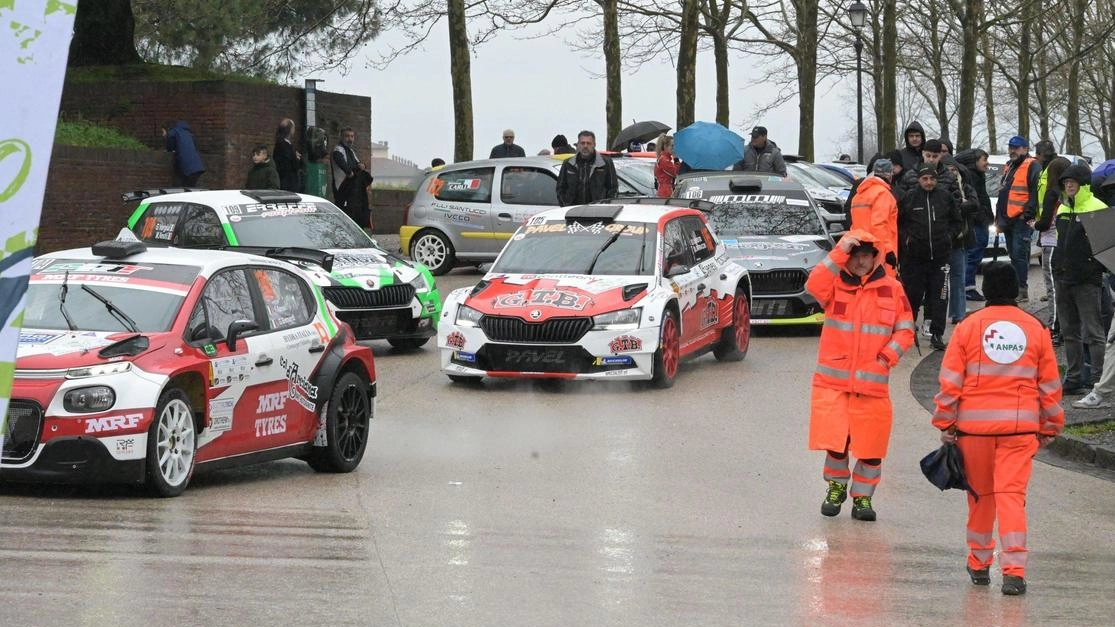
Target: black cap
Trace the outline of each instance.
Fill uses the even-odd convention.
[[[1058,179],[1058,183],[1062,183],[1066,180],[1074,180],[1082,186],[1091,184],[1091,170],[1086,165],[1080,164],[1074,164],[1065,169]]]
[[[929,175],[936,178],[938,174],[936,166],[924,164],[918,168],[917,173],[919,178],[923,176]]]
[[[1015,304],[1020,292],[1017,273],[1013,266],[1007,261],[994,261],[984,265],[982,287],[988,305]]]
[[[766,128],[762,126],[757,126],[752,129],[751,134],[752,137],[767,136],[768,133]]]
[[[855,246],[850,250],[850,254],[853,255],[862,252],[869,252],[873,255],[878,255],[878,250],[875,245],[871,242],[861,242]]]
[[[937,153],[942,152],[943,146],[942,142],[938,139],[932,139],[925,141],[922,148],[922,152],[928,152]]]

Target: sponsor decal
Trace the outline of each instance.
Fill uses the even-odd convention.
[[[227,219],[231,222],[236,223],[242,220],[242,216],[238,215],[229,215]]]
[[[39,269],[43,274],[50,273],[62,275],[69,271],[71,281],[75,279],[75,275],[82,274],[99,274],[130,275],[143,270],[151,271],[154,267],[136,265],[112,263],[80,262],[65,261],[59,262],[48,258],[46,265]]]
[[[747,194],[743,195],[719,195],[711,196],[708,201],[719,204],[735,203],[742,204],[756,204],[760,203],[767,204],[781,204],[786,202],[786,197],[782,195],[752,194]]]
[[[258,397],[258,406],[256,412],[258,414],[270,413],[283,410],[285,406],[285,401],[289,395],[281,393],[271,393],[263,394]]]
[[[143,417],[141,413],[132,413],[123,415],[102,417],[98,418],[89,418],[85,420],[86,429],[84,433],[101,433],[118,431],[124,429],[136,428]]]
[[[318,395],[318,387],[314,385],[304,376],[300,373],[298,363],[290,361],[284,356],[280,356],[279,361],[280,367],[285,371],[288,382],[288,396],[308,411],[313,412]]]
[[[599,222],[588,225],[578,222],[571,222],[566,225],[567,233],[572,234],[583,233],[587,232],[595,235],[604,231],[604,226],[603,222]]]
[[[991,361],[1001,364],[1010,364],[1015,362],[1023,356],[1027,347],[1027,338],[1023,330],[1015,323],[1008,321],[996,321],[988,326],[982,335],[982,347],[984,352]]]
[[[482,179],[459,179],[459,180],[448,182],[445,188],[448,191],[463,191],[476,190],[480,189],[482,183]]]
[[[737,243],[738,247],[756,250],[773,250],[806,251],[816,248],[810,245],[797,243],[786,242],[750,241],[742,240]]]
[[[319,334],[316,329],[303,327],[296,330],[286,333],[282,337],[282,342],[291,348],[295,348],[311,344],[316,340],[320,338]]]
[[[286,415],[268,417],[255,419],[255,434],[257,438],[281,434],[286,432]]]
[[[328,445],[327,423],[328,409],[329,401],[325,401],[321,410],[318,416],[318,424],[313,446],[318,447],[324,447]]]
[[[349,253],[334,255],[334,268],[353,266],[359,266],[378,265],[386,263],[386,259],[381,256],[368,253],[361,253],[359,254]]]
[[[215,386],[225,386],[230,385],[235,381],[242,381],[250,377],[253,368],[247,355],[241,355],[217,359],[210,361],[210,385]]]
[[[609,350],[614,353],[633,351],[642,351],[642,339],[636,336],[628,335],[622,335],[613,339],[609,345]]]
[[[446,342],[447,346],[458,349],[464,348],[466,344],[466,339],[464,335],[456,330],[447,335]]]
[[[699,187],[694,186],[689,188],[685,193],[685,198],[690,199],[703,199],[703,190]]]
[[[154,225],[153,232],[150,236],[160,240],[170,240],[177,224],[173,222],[168,223],[162,222],[156,222]]]
[[[529,219],[527,223],[528,226],[536,226],[541,225],[545,223],[545,218],[540,216],[536,216]]]
[[[223,432],[231,430],[233,411],[236,399],[228,398],[210,400],[209,405],[209,423],[208,430],[211,432]]]
[[[456,351],[453,355],[455,359],[471,363],[475,363],[477,359],[475,354],[467,352],[461,351]]]
[[[19,344],[23,344],[40,345],[48,343],[62,336],[64,334],[58,333],[21,331],[18,340]]]
[[[594,361],[594,365],[599,366],[607,366],[614,365],[631,366],[635,364],[633,358],[626,356],[605,356],[603,357],[596,357]]]
[[[715,301],[709,300],[701,313],[699,321],[699,325],[702,330],[716,325],[719,321],[719,309]]]
[[[564,363],[563,352],[561,349],[521,349],[511,348],[506,351],[505,356],[505,360],[508,364],[525,365],[529,366],[534,365],[542,365],[546,364],[559,365]]]
[[[117,438],[115,444],[115,450],[118,455],[129,455],[135,452],[136,438]]]
[[[223,208],[231,221],[231,216],[259,217],[264,218],[316,213],[318,209],[315,204],[301,203],[253,203],[251,204],[223,206]]]
[[[530,306],[539,306],[571,310],[582,310],[591,302],[591,298],[585,295],[570,291],[551,289],[537,289],[529,292],[521,291],[501,295],[493,300],[493,308],[516,308]]]
[[[286,433],[286,413],[256,418],[254,423],[256,438]],[[287,393],[280,392],[263,394],[258,397],[257,415],[280,412],[285,408],[285,403],[288,397]]]

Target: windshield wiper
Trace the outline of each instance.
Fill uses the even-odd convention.
[[[636,274],[641,276],[644,266],[645,252],[647,240],[647,234],[650,229],[645,229],[643,235],[643,237],[640,249],[639,260],[639,264],[637,268]]]
[[[67,324],[70,331],[76,331],[77,327],[73,322],[65,307],[65,302],[68,292],[68,271],[66,271],[64,277],[60,290],[59,299],[60,297],[60,311]]]
[[[85,284],[82,284],[81,288],[105,305],[111,315],[116,319],[130,331],[134,333],[139,333],[138,327],[134,320],[127,315],[123,310],[106,298]]]
[[[598,250],[593,257],[585,273],[586,274],[591,274],[599,257],[600,257],[603,252],[619,238],[620,234],[624,229],[623,229],[614,233],[612,235]]]

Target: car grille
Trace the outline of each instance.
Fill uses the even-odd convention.
[[[43,416],[42,410],[38,404],[32,401],[13,399],[8,406],[3,445],[2,457],[4,461],[15,462],[23,461],[32,454],[38,442],[41,431]]]
[[[324,297],[340,309],[381,308],[408,305],[414,297],[416,291],[414,286],[409,284],[397,284],[382,287],[376,290],[368,290],[357,287],[327,287],[323,289]]]
[[[555,318],[543,322],[531,323],[516,317],[494,316],[484,315],[480,322],[481,328],[490,340],[504,342],[541,343],[574,343],[580,340],[593,324],[591,318],[582,317],[574,318]]]
[[[760,319],[788,319],[805,317],[821,312],[820,306],[813,304],[808,304],[797,298],[754,298],[751,313],[753,318]]]
[[[412,315],[409,308],[390,310],[338,310],[337,316],[352,327],[357,340],[378,339],[400,335],[406,335],[415,331],[417,321]]]
[[[757,296],[764,295],[787,294],[796,294],[803,290],[808,275],[805,270],[796,269],[792,270],[775,270],[764,272],[750,272],[753,294]]]
[[[488,371],[529,372],[562,373],[589,373],[630,368],[630,365],[609,365],[597,364],[595,358],[580,346],[520,345],[487,344],[477,352],[475,362],[462,361],[455,359],[455,363]]]

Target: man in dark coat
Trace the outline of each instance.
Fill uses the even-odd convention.
[[[910,171],[915,170],[921,161],[921,154],[923,146],[925,142],[925,133],[923,128],[918,121],[912,121],[906,128],[904,132],[904,146],[901,150],[902,156],[901,164],[904,171]]]
[[[335,203],[361,227],[370,228],[372,224],[367,189],[374,179],[365,169],[354,152],[355,132],[350,126],[342,130],[341,142],[334,149],[331,156]]]
[[[523,148],[514,143],[515,137],[515,132],[511,129],[505,129],[502,136],[504,142],[492,148],[489,157],[491,159],[517,157],[525,157],[525,152]]]
[[[272,190],[280,188],[280,177],[274,162],[269,156],[268,148],[262,144],[258,144],[253,150],[252,156],[253,166],[247,174],[244,190]]]
[[[578,152],[574,157],[566,159],[561,166],[557,183],[557,195],[560,206],[590,203],[596,201],[615,197],[618,191],[618,180],[613,162],[610,158],[595,151],[595,136],[593,132],[585,130],[578,133]]]
[[[966,167],[970,175],[970,181],[975,192],[978,206],[972,221],[972,233],[974,240],[967,250],[967,268],[965,276],[966,300],[981,301],[985,300],[976,287],[975,277],[990,237],[989,228],[994,221],[994,215],[990,198],[987,189],[986,175],[988,164],[988,153],[980,149],[968,149],[956,154],[956,161]]]
[[[164,128],[163,133],[166,151],[173,153],[175,168],[180,184],[185,187],[191,187],[196,185],[201,175],[206,171],[189,125],[184,120],[178,120],[170,130]]]
[[[922,145],[921,157],[915,168],[906,168],[901,180],[896,186],[899,202],[906,195],[916,190],[919,184],[919,171],[928,164],[936,169],[936,175],[937,187],[942,187],[952,195],[958,208],[965,197],[958,180],[945,166],[941,161],[944,155],[942,142],[936,139],[930,139]],[[906,158],[905,150],[902,159]]]
[[[762,126],[755,126],[751,133],[751,141],[745,149],[743,159],[735,163],[732,169],[736,171],[747,171],[770,172],[783,177],[787,177],[787,169],[781,151],[775,143],[767,139],[767,129]]]
[[[302,192],[302,154],[292,146],[295,123],[290,118],[284,118],[277,127],[275,143],[272,158],[279,175],[280,182],[279,189],[294,192]]]

